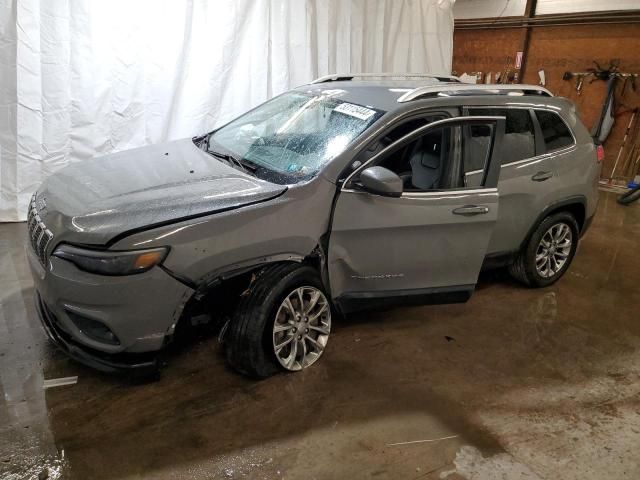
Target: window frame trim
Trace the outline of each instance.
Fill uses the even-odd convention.
[[[512,109],[525,109],[529,110],[533,122],[536,135],[539,133],[542,145],[542,153],[534,155],[535,156],[502,164],[500,168],[509,167],[531,162],[537,162],[550,157],[555,154],[563,154],[568,152],[577,146],[577,140],[573,131],[556,108],[545,106],[538,106],[534,107],[530,106],[506,105],[466,105],[462,107],[462,116],[470,116],[468,109],[473,108]],[[547,151],[541,128],[534,110],[540,110],[555,113],[564,122],[572,136],[573,142],[571,145],[554,150]],[[478,172],[469,172],[469,174],[474,173]],[[536,142],[536,150],[537,148],[537,139]]]

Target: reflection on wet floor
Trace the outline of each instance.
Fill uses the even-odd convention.
[[[0,224],[0,479],[44,478],[101,479],[142,478],[172,479],[249,478],[470,478],[558,478],[569,479],[640,478],[636,457],[640,443],[640,324],[637,320],[640,306],[640,205],[625,208],[615,204],[615,195],[602,194],[598,215],[567,275],[556,286],[539,290],[522,289],[502,272],[484,274],[472,299],[464,305],[417,307],[361,314],[337,323],[324,358],[310,370],[255,383],[227,370],[215,339],[205,339],[172,356],[159,382],[137,383],[98,373],[73,363],[49,345],[36,320],[32,286],[23,249],[24,224]],[[78,376],[76,383],[44,390],[43,380]]]
[[[51,361],[55,353],[40,329],[32,302],[32,283],[22,248],[25,231],[24,224],[0,225],[0,389],[3,399],[0,403],[0,466],[1,478],[17,479],[46,477],[55,479],[60,477],[64,454],[58,451],[50,427],[43,384],[43,367]]]

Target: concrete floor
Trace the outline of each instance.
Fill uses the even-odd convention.
[[[533,290],[520,287],[501,272],[483,275],[475,294],[467,304],[399,309],[359,315],[336,325],[323,360],[303,373],[277,376],[262,382],[250,381],[227,370],[216,341],[202,341],[173,356],[160,381],[137,385],[117,377],[103,375],[73,363],[49,345],[39,326],[33,306],[33,290],[23,251],[24,224],[0,224],[0,479],[38,478],[46,468],[50,478],[89,479],[337,478],[414,479],[640,479],[640,203],[626,208],[615,204],[615,195],[603,193],[596,220],[567,275],[552,288]],[[43,379],[78,375],[78,384],[43,390]]]

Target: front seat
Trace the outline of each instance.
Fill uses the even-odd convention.
[[[410,164],[412,172],[411,178],[411,182],[416,189],[423,190],[430,190],[439,188],[441,172],[441,156],[440,141],[435,141],[429,138],[420,138],[416,143],[410,154]]]

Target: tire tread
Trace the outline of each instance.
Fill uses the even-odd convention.
[[[265,378],[278,372],[280,368],[276,358],[265,346],[265,329],[274,308],[274,298],[269,298],[294,274],[300,274],[307,269],[311,275],[318,276],[313,267],[301,265],[297,263],[283,263],[267,267],[259,271],[247,291],[242,294],[234,315],[229,325],[225,340],[225,352],[227,361],[233,369],[244,375],[256,378]]]
[[[539,288],[548,286],[554,283],[561,278],[569,267],[574,257],[579,239],[579,228],[575,217],[569,211],[561,211],[550,215],[543,219],[528,240],[525,245],[519,253],[516,259],[509,267],[509,273],[514,279],[527,286],[533,288]],[[574,245],[571,253],[564,268],[559,275],[551,278],[542,278],[537,274],[535,264],[535,251],[542,235],[555,223],[562,221],[569,224],[572,230]]]

